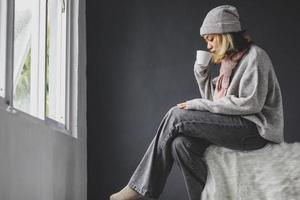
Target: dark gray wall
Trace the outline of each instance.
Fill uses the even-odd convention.
[[[274,65],[283,93],[285,120],[285,137],[287,142],[300,141],[300,135],[297,129],[300,116],[300,96],[297,92],[297,87],[300,83],[299,76],[299,63],[298,59],[300,50],[299,5],[293,4],[280,4],[275,1],[186,1],[182,0],[156,1],[143,1],[139,0],[125,1],[87,1],[87,19],[88,63],[87,75],[88,87],[88,199],[107,199],[109,194],[122,188],[127,182],[146,150],[153,137],[162,118],[169,108],[184,101],[200,96],[193,73],[193,67],[196,49],[205,49],[205,45],[201,40],[199,34],[199,28],[207,12],[214,7],[227,3],[237,6],[239,10],[243,27],[248,29],[254,40],[269,53]],[[187,199],[182,177],[176,166],[169,179],[161,199]]]

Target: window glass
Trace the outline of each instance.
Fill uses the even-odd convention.
[[[13,89],[14,107],[26,112],[29,112],[30,104],[30,95],[31,73],[31,63],[32,37],[33,15],[33,7],[34,1],[30,0],[15,0],[15,5],[14,28],[14,62],[13,85]]]
[[[47,6],[48,10],[47,23],[47,41],[46,74],[46,116],[50,118],[63,124],[65,124],[65,119],[66,85],[66,6],[64,0],[59,1],[55,0],[48,0],[48,4]]]

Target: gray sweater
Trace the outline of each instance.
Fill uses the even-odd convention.
[[[266,139],[274,142],[279,143],[284,141],[284,124],[282,100],[281,90],[270,58],[265,50],[255,44],[252,44],[247,54],[242,58],[240,62],[236,67],[225,97],[215,100],[212,98],[215,91],[215,84],[217,77],[211,80],[211,64],[208,66],[201,66],[195,62],[194,68],[194,72],[200,91],[202,98],[198,98],[187,101],[187,109],[198,110],[206,110],[215,113],[234,115],[238,115],[255,123],[261,136]]]

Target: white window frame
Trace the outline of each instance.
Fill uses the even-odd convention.
[[[5,77],[6,71],[6,66],[5,68],[6,62],[6,45],[0,45],[0,95],[1,97],[5,97],[5,87],[6,75]],[[0,42],[5,41],[6,41],[6,33],[7,35],[6,28],[6,22],[7,18],[6,15],[7,5],[6,1],[2,1],[2,0],[0,2]]]
[[[65,100],[65,105],[59,105],[65,107],[65,113],[59,113],[60,115],[65,117],[65,125],[62,124],[45,116],[45,95],[40,95],[45,93],[45,87],[40,87],[33,96],[34,100],[38,106],[31,108],[31,111],[36,114],[35,117],[27,113],[21,111],[13,107],[13,48],[14,10],[14,0],[0,0],[1,12],[1,31],[4,26],[5,30],[0,32],[0,44],[6,43],[5,45],[1,45],[0,52],[0,56],[4,56],[5,59],[0,59],[0,64],[6,67],[0,67],[5,69],[5,78],[0,80],[5,83],[4,90],[5,97],[0,97],[0,107],[4,108],[9,112],[25,118],[48,126],[54,129],[67,134],[76,138],[78,138],[78,118],[77,120],[78,104],[78,55],[79,51],[78,47],[79,43],[78,38],[78,34],[79,0],[65,0],[66,6],[70,12],[66,12],[66,20],[67,26],[66,30],[67,35],[66,46],[65,46],[67,53],[65,63],[66,61],[66,68],[65,72],[60,72],[61,74],[65,73],[66,80],[64,88],[59,92],[66,93]],[[32,87],[40,85],[45,85],[45,68],[43,69],[36,69],[32,80],[36,83],[31,86]],[[45,45],[43,42],[39,42],[39,48],[45,50]],[[39,60],[45,67],[45,59]],[[39,6],[45,7],[46,3]],[[40,16],[43,21],[45,16]],[[40,33],[47,30],[39,30]],[[3,48],[6,53],[6,56],[3,52]]]
[[[49,84],[49,118],[58,120],[57,121],[65,124],[65,120],[66,112],[65,114],[66,106],[65,104],[66,100],[66,93],[67,89],[66,85],[67,81],[67,67],[61,67],[63,66],[67,66],[66,59],[67,55],[63,53],[67,51],[67,43],[65,35],[67,35],[67,26],[66,28],[67,22],[67,11],[68,9],[63,0],[55,2],[58,4],[61,4],[62,10],[56,9],[56,15],[58,16],[57,23],[51,25],[56,25],[51,27],[50,38],[55,38],[56,44],[54,47],[50,44],[50,55],[54,56],[57,59],[51,59],[49,65],[50,66],[49,76],[54,78],[49,80],[52,84]],[[58,46],[61,48],[54,48]]]

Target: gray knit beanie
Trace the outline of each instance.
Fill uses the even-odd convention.
[[[229,5],[221,5],[209,11],[205,18],[201,27],[200,28],[200,35],[202,36],[205,34],[213,34],[218,33],[223,34],[221,33],[236,32],[241,31],[241,25],[239,19],[239,15],[237,10],[235,6]]]

